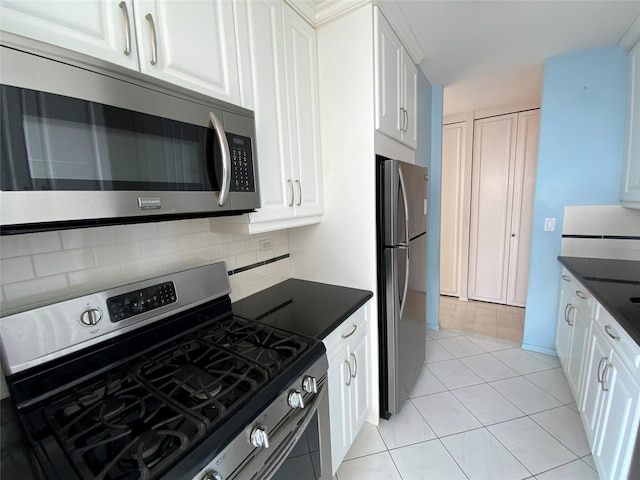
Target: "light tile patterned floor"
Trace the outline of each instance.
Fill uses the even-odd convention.
[[[525,308],[474,301],[460,301],[457,297],[440,296],[440,310],[439,323],[441,328],[450,329],[503,339],[522,344]]]
[[[426,339],[427,359],[418,383],[399,414],[392,416],[389,421],[381,420],[378,427],[366,423],[337,472],[337,480],[422,480],[500,480],[523,479],[552,480],[598,480],[585,434],[568,385],[557,358],[522,350],[517,343],[451,330],[444,329],[439,331],[429,331]]]

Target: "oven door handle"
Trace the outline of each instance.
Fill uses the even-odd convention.
[[[224,130],[222,124],[214,112],[210,112],[209,117],[219,141],[222,157],[222,178],[220,182],[220,189],[218,201],[218,204],[221,208],[226,203],[230,190],[231,177],[230,172],[231,168],[230,151],[225,131]]]
[[[309,410],[302,419],[297,422],[296,430],[293,436],[288,439],[286,443],[279,445],[278,449],[266,464],[262,470],[255,476],[255,480],[268,480],[273,476],[286,459],[306,430],[313,417],[318,410],[319,405],[323,399],[326,399],[327,384],[326,380],[323,385],[315,396],[314,401],[303,410]]]

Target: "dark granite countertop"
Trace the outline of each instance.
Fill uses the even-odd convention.
[[[581,282],[594,297],[618,322],[633,339],[640,345],[640,261],[616,260],[561,256],[557,259]]]
[[[268,324],[299,334],[308,336],[322,340],[332,331],[372,297],[372,292],[358,289],[296,279],[289,279],[236,302],[232,306],[234,314],[246,318],[262,321]]]

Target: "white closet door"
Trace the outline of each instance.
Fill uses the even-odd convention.
[[[517,146],[516,150],[513,201],[511,229],[510,246],[509,267],[507,290],[507,305],[526,306],[530,253],[533,219],[533,215],[538,149],[540,114],[539,110],[532,111],[521,112],[518,116]]]
[[[459,296],[460,292],[460,269],[462,224],[463,176],[466,127],[466,122],[443,125],[442,157],[441,219],[440,266],[440,293],[444,295]]]
[[[513,189],[513,170],[510,162],[515,157],[517,126],[517,113],[477,120],[474,123],[474,135],[472,181],[472,199],[469,262],[469,298],[477,300],[506,304],[507,290],[507,282]]]

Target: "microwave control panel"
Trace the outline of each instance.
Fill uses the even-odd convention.
[[[231,179],[230,192],[254,192],[255,190],[251,138],[233,134],[227,134],[231,157]]]

